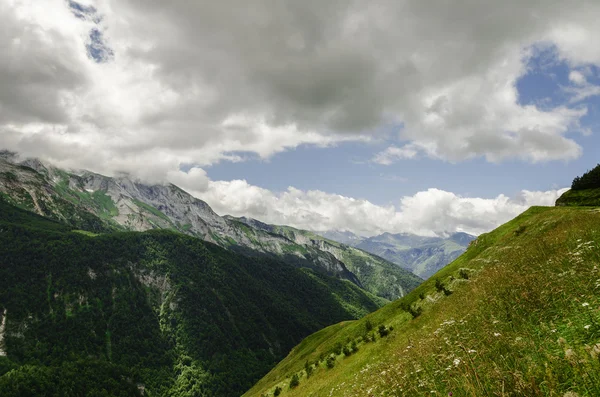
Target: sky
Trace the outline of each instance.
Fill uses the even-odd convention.
[[[370,1],[306,0],[201,2],[146,0],[0,0],[0,147],[61,166],[113,175],[123,172],[148,183],[174,183],[211,205],[217,213],[253,217],[269,223],[285,224],[311,230],[346,230],[366,236],[387,232],[444,235],[458,231],[479,234],[492,229],[534,205],[551,205],[576,177],[600,162],[600,45],[600,1],[533,0],[428,2],[417,0]]]

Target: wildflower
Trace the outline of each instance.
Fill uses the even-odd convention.
[[[476,353],[477,351],[473,349],[470,349],[469,351],[468,349],[468,353]]]
[[[575,354],[573,350],[569,348],[570,349],[565,350],[565,356],[568,360],[569,359],[573,358]]]
[[[494,332],[496,333],[492,334],[496,337],[498,337],[502,335],[499,333]]]
[[[453,362],[454,366],[458,366],[461,362],[461,360],[457,358],[453,360]]]
[[[590,354],[594,360],[595,359],[599,357],[597,356],[600,356],[600,343],[599,343],[595,345],[591,348]]]
[[[586,325],[585,324],[584,329],[589,330],[591,326],[592,325],[587,324],[589,325]]]
[[[589,305],[589,303],[587,302],[585,302],[583,303],[582,304],[583,307],[588,307]]]

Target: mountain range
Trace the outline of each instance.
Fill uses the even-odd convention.
[[[306,267],[325,274],[348,280],[385,299],[392,300],[404,295],[417,286],[423,280],[410,272],[379,257],[355,248],[343,246],[307,232],[296,231],[297,236],[271,227],[258,227],[248,222],[230,217],[221,217],[212,210],[209,205],[172,184],[146,184],[126,176],[110,177],[87,171],[67,171],[43,163],[35,158],[18,162],[15,155],[5,152],[0,158],[0,193],[9,203],[79,228],[94,231],[116,230],[141,231],[156,229],[167,229],[180,232],[246,255],[276,258],[299,267]]]
[[[322,234],[329,239],[354,247],[381,257],[401,267],[409,270],[420,277],[426,279],[461,255],[476,237],[467,233],[459,232],[446,237],[428,237],[407,233],[394,234],[390,233],[385,233],[371,237],[361,237],[349,231],[327,231]]]

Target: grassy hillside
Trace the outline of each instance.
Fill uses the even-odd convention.
[[[558,206],[600,206],[600,188],[594,188],[596,189],[573,190],[569,190],[564,193],[557,199],[556,204]]]
[[[503,396],[600,396],[600,210],[596,208],[557,207],[553,208],[535,207],[492,232],[480,236],[463,255],[406,296],[359,320],[336,324],[306,338],[280,364],[243,396],[273,396],[277,390],[283,396],[402,396],[406,395]],[[295,374],[299,385],[289,389]]]
[[[0,200],[0,395],[123,396],[138,395],[143,388],[145,396],[238,396],[263,375],[305,336],[334,322],[361,317],[379,307],[378,300],[349,282],[332,278],[265,258],[250,258],[227,251],[215,245],[171,231],[129,232],[103,234],[85,233],[17,208]]]

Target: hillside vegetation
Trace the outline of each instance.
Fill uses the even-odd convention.
[[[230,218],[259,230],[281,236],[298,245],[332,254],[337,259],[343,263],[356,278],[359,285],[371,293],[389,300],[393,300],[403,296],[418,286],[423,280],[408,270],[397,265],[377,255],[358,248],[334,241],[310,231],[302,230],[287,226],[271,225],[249,218],[234,218]]]
[[[580,177],[574,178],[571,188],[559,197],[556,202],[556,206],[600,206],[600,164]]]
[[[244,395],[248,397],[271,396],[415,396],[428,395],[449,396],[598,396],[600,390],[600,208],[561,207],[547,208],[533,207],[520,216],[491,232],[480,236],[463,255],[406,296],[357,321],[348,321],[331,326],[308,337],[266,376]]]
[[[332,323],[361,317],[380,306],[381,301],[349,282],[266,258],[242,256],[196,238],[166,230],[99,234],[81,231],[12,206],[0,199],[0,396],[135,396],[144,392],[144,396],[238,396],[263,375],[305,336]]]

